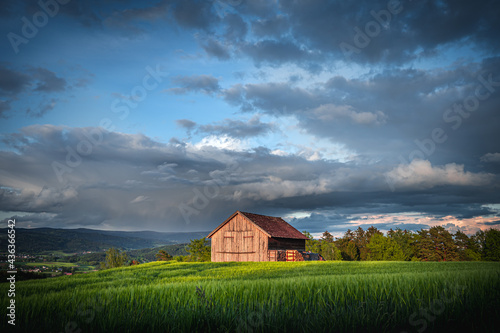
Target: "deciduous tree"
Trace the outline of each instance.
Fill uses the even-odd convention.
[[[392,239],[377,233],[372,236],[367,246],[368,250],[368,260],[376,260],[399,261],[403,261],[407,259],[403,251],[397,242]]]
[[[319,253],[322,255],[325,260],[342,260],[342,256],[340,250],[338,249],[337,248],[333,242],[329,242],[322,240],[320,245],[320,249]]]
[[[395,241],[399,245],[405,256],[406,260],[411,260],[416,254],[416,250],[414,245],[415,241],[415,233],[407,230],[403,230],[397,227],[396,230],[390,229],[387,233],[387,237]]]
[[[331,243],[334,241],[334,238],[332,234],[327,231],[326,231],[322,234],[321,241],[323,241]]]
[[[306,248],[305,246],[306,251],[309,251],[315,253],[320,253],[321,249],[319,240],[315,240],[312,235],[308,232],[307,231],[303,231],[303,234],[310,239],[306,240]]]
[[[209,244],[205,237],[204,238],[191,240],[190,244],[187,246],[187,250],[190,254],[191,260],[194,261],[211,261],[211,247],[207,244]]]
[[[158,250],[160,251],[156,254],[156,258],[160,261],[167,261],[172,260],[173,257],[164,250]]]
[[[127,255],[125,252],[121,252],[117,249],[115,248],[111,248],[106,251],[106,256],[105,261],[100,263],[101,269],[107,269],[111,268],[120,267],[124,265],[127,260]]]

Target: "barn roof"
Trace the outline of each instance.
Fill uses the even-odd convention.
[[[232,219],[235,215],[240,214],[247,218],[250,222],[254,224],[262,231],[270,237],[281,238],[304,239],[309,239],[299,231],[285,221],[281,218],[250,213],[237,211],[226,220],[207,236],[207,238],[211,238],[213,234],[219,230],[223,226]]]

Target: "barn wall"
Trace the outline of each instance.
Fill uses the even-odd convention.
[[[305,251],[305,240],[301,239],[276,238],[270,238],[269,241],[269,250],[298,250]]]
[[[240,261],[268,261],[268,237],[261,231],[241,215],[237,214],[227,223],[212,236],[212,253],[211,258],[213,262]]]

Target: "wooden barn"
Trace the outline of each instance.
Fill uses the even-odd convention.
[[[303,260],[301,253],[305,253],[305,243],[308,238],[296,229],[279,217],[274,217],[243,212],[237,211],[222,223],[206,237],[211,239],[211,256],[212,262],[240,261],[282,261],[280,260],[293,261]]]

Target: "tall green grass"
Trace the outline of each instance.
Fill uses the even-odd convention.
[[[300,332],[304,331],[323,332],[420,332],[464,330],[477,331],[496,331],[496,318],[500,313],[500,263],[472,262],[351,262],[193,263],[157,262],[136,266],[52,279],[18,282],[16,288],[16,330],[27,332],[98,332]],[[2,284],[2,308],[7,307],[6,284]],[[2,321],[2,331],[9,325]]]

